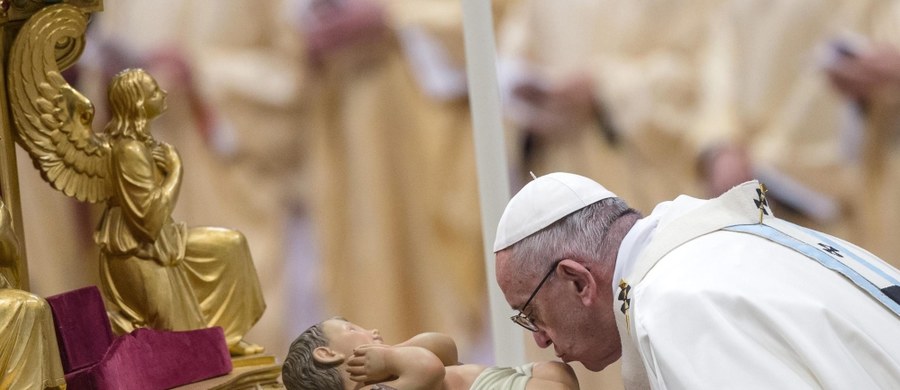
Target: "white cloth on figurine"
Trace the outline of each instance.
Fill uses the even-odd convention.
[[[525,390],[527,382],[531,379],[534,363],[530,363],[524,365],[513,367],[488,367],[476,378],[469,390]]]
[[[631,284],[629,329],[622,333],[623,344],[634,344],[637,359],[624,359],[622,375],[640,376],[642,369],[632,366],[636,360],[641,362],[653,389],[864,388],[900,388],[900,319],[884,306],[844,277],[796,251],[760,237],[748,234],[718,230],[692,239],[663,254],[661,258],[643,279]],[[722,198],[708,201],[683,196],[658,205],[651,214],[637,223],[622,242],[613,281],[617,283],[641,267],[656,243],[681,235],[684,226],[703,225],[710,220],[690,213],[713,202],[723,202]],[[615,305],[620,329],[624,329],[624,316]],[[725,211],[752,205],[746,202],[721,209]],[[613,285],[614,296],[618,296],[618,285]]]
[[[498,224],[496,237],[493,250],[497,252],[510,246],[528,236],[537,232],[569,214],[598,201],[617,196],[596,182],[583,176],[561,172],[556,172],[539,177],[526,184],[508,203]]]

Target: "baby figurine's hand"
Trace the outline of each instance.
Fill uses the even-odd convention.
[[[356,348],[353,355],[347,362],[348,367],[347,370],[350,375],[351,380],[362,383],[375,383],[384,381],[391,378],[391,374],[388,369],[386,361],[387,356],[390,352],[390,346],[382,344],[366,344]]]

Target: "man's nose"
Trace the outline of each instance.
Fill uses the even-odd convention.
[[[539,330],[532,333],[536,344],[541,348],[545,348],[549,347],[552,343],[550,338],[546,334],[543,330]]]

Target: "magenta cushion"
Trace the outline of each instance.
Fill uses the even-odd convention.
[[[67,374],[66,379],[69,390],[89,389],[165,389],[179,386],[226,374],[232,370],[232,364],[222,328],[216,327],[205,329],[179,332],[161,331],[145,328],[138,329],[115,340],[102,360],[95,366]]]
[[[64,372],[68,373],[95,364],[103,357],[113,340],[113,336],[102,298],[97,286],[90,286],[46,298],[52,310]]]
[[[47,298],[52,309],[59,347],[69,390],[116,389],[165,389],[179,386],[226,374],[231,371],[232,365],[223,330],[219,327],[181,332],[162,331],[144,328],[114,339],[100,292],[94,285]]]

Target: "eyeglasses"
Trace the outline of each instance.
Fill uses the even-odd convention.
[[[525,314],[526,309],[537,293],[553,273],[557,266],[564,259],[560,259],[553,262],[553,263],[549,270],[525,303],[515,316],[510,317],[514,323],[532,332],[536,332],[539,330],[530,316],[530,314]]]

